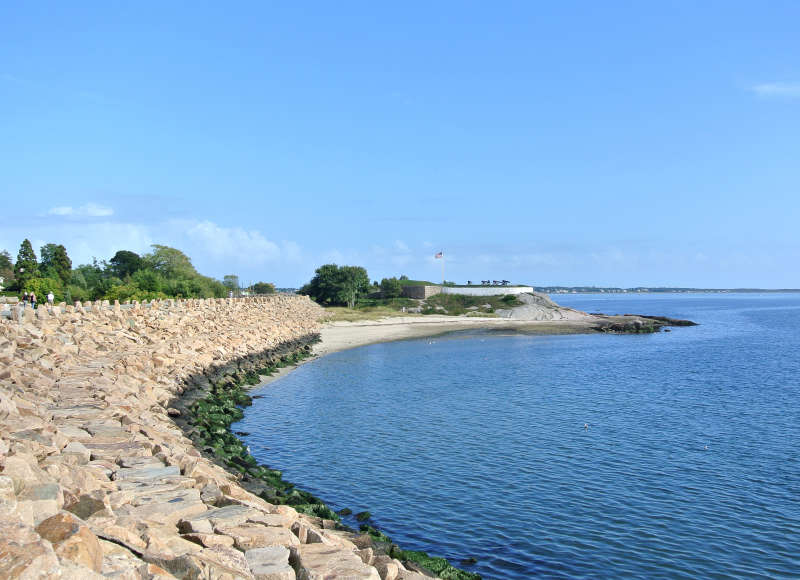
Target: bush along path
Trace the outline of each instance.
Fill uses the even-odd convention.
[[[299,512],[327,521],[326,525],[345,532],[353,532],[352,528],[342,524],[340,516],[314,495],[283,479],[282,472],[260,464],[250,453],[247,446],[231,431],[230,426],[244,417],[243,408],[252,405],[252,399],[245,391],[261,382],[261,376],[270,376],[283,367],[296,365],[311,355],[311,343],[319,341],[318,336],[302,344],[291,345],[288,351],[278,352],[223,369],[206,385],[205,396],[193,401],[182,401],[186,419],[183,426],[198,448],[241,476],[240,485],[272,504],[290,506]],[[447,580],[480,580],[480,575],[454,567],[444,558],[430,556],[426,552],[402,550],[386,535],[370,523],[361,523],[360,531],[371,540],[371,548],[376,552],[401,561],[408,570],[417,570],[423,573],[429,572]],[[365,511],[358,520],[368,522],[372,516]],[[348,514],[350,510],[339,510],[343,514]]]

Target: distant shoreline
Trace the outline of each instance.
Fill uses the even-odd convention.
[[[550,287],[533,287],[536,292],[561,295],[568,294],[680,294],[697,293],[710,294],[765,293],[800,293],[800,289],[768,289],[748,288],[726,289],[677,288],[626,288],[598,287],[569,287],[554,286]]]

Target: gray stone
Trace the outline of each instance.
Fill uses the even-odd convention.
[[[214,547],[218,546],[229,547],[234,547],[234,541],[231,537],[219,534],[193,533],[186,533],[181,536],[187,540],[198,544],[204,547]]]
[[[0,475],[0,508],[9,511],[13,511],[17,505],[17,500],[13,480],[9,477],[4,475]]]
[[[377,570],[382,580],[396,580],[400,571],[399,567],[396,563],[390,556],[383,554],[377,556],[372,564]]]
[[[210,520],[206,518],[197,517],[190,519],[183,519],[178,522],[178,530],[182,533],[186,534],[190,533],[201,534],[213,534],[214,530]]]
[[[245,557],[252,573],[257,580],[293,580],[297,577],[294,570],[289,563],[289,557],[290,553],[288,549],[282,546],[273,546],[251,549],[245,552]]]
[[[90,451],[81,443],[77,441],[71,441],[61,451],[62,455],[67,455],[74,456],[78,464],[86,464],[90,461],[91,455]]]
[[[81,519],[86,520],[93,515],[107,509],[110,514],[111,510],[107,494],[99,490],[90,493],[82,494],[71,501],[65,503],[64,509],[74,514]]]
[[[237,526],[215,526],[216,533],[222,533],[233,538],[235,547],[240,550],[245,551],[256,548],[275,546],[298,546],[300,543],[297,537],[287,528],[266,526],[259,524],[249,523],[245,523]]]
[[[154,480],[162,479],[171,476],[180,475],[180,469],[176,466],[162,466],[160,467],[126,468],[119,469],[114,475],[114,480],[131,480],[135,481]]]
[[[141,498],[137,498],[130,504],[120,507],[116,512],[121,515],[127,515],[138,519],[170,525],[174,525],[182,519],[189,518],[207,511],[207,507],[199,500],[199,490],[181,490],[186,493],[172,492],[172,496],[168,500],[169,495],[160,495],[156,497],[146,498],[153,501],[145,501]]]
[[[42,484],[34,484],[27,486],[17,494],[17,512],[22,515],[25,521],[30,523],[37,524],[47,518],[59,512],[64,503],[63,493],[59,485],[54,483],[44,483]]]
[[[326,580],[330,578],[347,578],[351,580],[380,580],[380,576],[375,568],[363,563],[359,556],[353,552],[319,543],[301,545],[297,550],[298,554],[298,579],[303,580]]]

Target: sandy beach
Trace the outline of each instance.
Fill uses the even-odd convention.
[[[424,316],[404,316],[365,321],[351,322],[340,321],[323,323],[320,330],[321,340],[311,348],[314,356],[304,360],[295,365],[280,368],[273,374],[262,379],[258,386],[262,387],[283,377],[300,366],[317,358],[336,352],[370,344],[408,339],[436,336],[454,331],[489,330],[521,332],[533,334],[576,334],[596,332],[596,317],[585,315],[578,319],[534,320],[518,320],[506,318],[476,317],[463,317],[428,315]]]
[[[314,354],[321,356],[335,352],[369,344],[383,342],[440,335],[447,332],[469,330],[503,330],[545,334],[570,334],[592,332],[594,328],[591,319],[583,320],[554,320],[536,321],[499,318],[435,316],[403,317],[389,318],[373,321],[351,322],[334,322],[324,324],[321,330],[321,342],[314,346]]]

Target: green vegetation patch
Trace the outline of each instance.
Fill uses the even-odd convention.
[[[265,484],[267,488],[258,494],[265,500],[275,504],[291,505],[298,511],[312,516],[339,521],[339,517],[318,498],[310,493],[296,488],[294,484],[283,479],[282,472],[262,465],[249,453],[247,446],[230,431],[231,424],[242,419],[244,415],[242,408],[252,404],[252,398],[245,392],[244,385],[254,385],[260,382],[260,375],[271,375],[281,367],[296,364],[311,354],[309,350],[302,349],[283,357],[276,363],[257,370],[237,373],[233,378],[234,383],[227,379],[213,383],[207,395],[191,405],[191,424],[195,430],[193,437],[197,445],[223,462],[228,468]]]
[[[228,296],[231,291],[238,296],[240,291],[238,275],[226,275],[224,283],[198,273],[188,256],[179,250],[158,244],[152,246],[152,251],[141,256],[129,250],[120,250],[106,262],[93,259],[92,264],[84,264],[74,267],[64,245],[48,243],[41,247],[39,260],[30,240],[24,239],[14,262],[8,251],[0,250],[0,275],[4,280],[4,286],[18,296],[23,292],[36,293],[39,303],[43,303],[47,294],[52,291],[56,302],[67,302],[105,299],[123,302],[134,300],[140,301],[169,298],[219,298]],[[259,282],[249,287],[252,294],[270,294],[275,292],[274,284]]]
[[[422,314],[438,314],[459,315],[474,311],[493,312],[498,309],[507,309],[524,304],[515,295],[493,296],[473,296],[458,294],[437,294],[426,299]],[[435,307],[445,308],[445,312]]]
[[[475,573],[469,572],[452,566],[445,558],[433,557],[422,551],[416,551],[404,550],[394,547],[390,551],[390,556],[404,562],[409,561],[416,563],[434,573],[441,578],[451,580],[480,580],[481,576]]]

